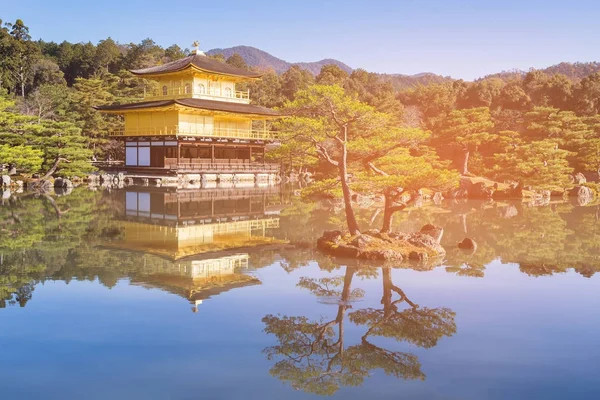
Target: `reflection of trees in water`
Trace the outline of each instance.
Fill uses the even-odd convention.
[[[156,270],[165,260],[146,254],[103,249],[97,246],[114,230],[113,212],[124,207],[118,198],[110,194],[76,189],[70,195],[50,198],[26,193],[3,200],[0,210],[0,306],[8,304],[25,304],[36,283],[48,279],[73,280],[98,280],[108,287],[113,287],[119,279]],[[535,276],[563,272],[572,268],[584,276],[591,276],[600,270],[600,210],[598,206],[574,207],[568,204],[558,204],[542,207],[530,207],[521,203],[495,203],[471,201],[449,201],[442,207],[424,207],[399,214],[396,219],[398,228],[416,230],[426,223],[432,223],[443,227],[445,231],[442,243],[447,251],[446,271],[465,276],[483,276],[486,266],[495,259],[518,263],[523,272]],[[278,238],[287,238],[301,246],[253,253],[250,257],[254,269],[277,262],[288,272],[316,262],[325,270],[332,271],[338,267],[334,259],[328,258],[314,249],[314,242],[324,229],[332,229],[337,226],[328,214],[328,209],[294,199],[293,205],[283,211]],[[455,245],[467,235],[477,241],[478,247],[475,253],[464,252]],[[358,211],[357,216],[366,227],[373,211],[367,209]]]
[[[36,282],[44,279],[70,262],[74,251],[80,247],[86,235],[91,229],[91,222],[97,217],[98,203],[97,205],[98,193],[89,191],[78,191],[74,196],[53,198],[46,195],[31,193],[12,197],[0,207],[0,306],[19,303],[23,307],[31,297]]]
[[[353,324],[365,327],[359,343],[348,345],[345,341],[345,331],[346,313],[352,309],[352,302],[359,299],[365,294],[361,290],[351,289],[351,283],[358,270],[347,267],[344,277],[310,278],[301,278],[299,285],[318,296],[339,297],[336,318],[314,321],[305,316],[280,316],[268,315],[263,318],[266,333],[275,335],[279,344],[266,348],[264,352],[270,360],[277,359],[270,372],[274,377],[290,383],[294,388],[321,395],[331,395],[343,386],[358,386],[368,377],[372,370],[381,369],[388,375],[401,379],[425,379],[418,358],[412,353],[391,350],[373,343],[372,337],[384,337],[407,342],[426,348],[434,346],[441,337],[452,335],[456,330],[453,312],[446,308],[433,309],[422,307],[410,300],[404,292],[392,282],[390,268],[382,269],[383,292],[381,309],[368,308],[352,311],[346,316]]]

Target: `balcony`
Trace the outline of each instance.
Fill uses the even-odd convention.
[[[235,129],[225,128],[209,128],[197,127],[183,128],[176,125],[171,127],[155,127],[139,129],[128,129],[122,128],[109,132],[109,136],[113,137],[140,136],[164,136],[187,137],[209,137],[233,139],[266,140],[278,140],[277,132],[265,130]]]
[[[210,88],[203,90],[192,90],[190,86],[181,86],[177,87],[159,89],[146,93],[144,97],[147,101],[157,100],[191,98],[244,103],[249,104],[250,102],[249,90],[243,91],[222,90],[218,88]]]

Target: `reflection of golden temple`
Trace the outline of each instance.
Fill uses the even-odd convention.
[[[132,283],[149,288],[158,288],[181,296],[189,300],[192,305],[192,310],[197,313],[197,308],[204,300],[236,288],[261,284],[257,278],[242,272],[248,268],[248,254],[234,254],[217,258],[187,261],[164,265],[153,273],[134,279]]]
[[[109,246],[161,255],[175,260],[203,253],[234,249],[280,242],[267,234],[270,229],[279,228],[279,197],[267,194],[271,192],[237,190],[233,191],[178,191],[156,188],[129,189],[121,194],[125,207],[120,213],[118,226],[122,234],[121,240],[111,242]]]
[[[279,214],[282,201],[279,192],[269,188],[262,190],[258,188],[226,190],[177,190],[170,188],[129,188],[116,194],[122,206],[118,209],[117,222],[119,238],[105,244],[109,247],[144,252],[144,264],[141,272],[132,279],[132,283],[146,287],[160,288],[188,299],[193,305],[194,312],[203,300],[235,288],[261,284],[258,279],[248,274],[249,264],[249,254],[240,252],[242,248],[249,252],[251,247],[282,242],[269,235],[271,229],[279,227]]]

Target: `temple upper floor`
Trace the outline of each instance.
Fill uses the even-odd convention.
[[[144,100],[176,99],[189,98],[224,101],[250,104],[250,94],[249,90],[241,91],[237,90],[235,81],[222,77],[206,74],[188,73],[161,77],[154,79],[158,82],[158,87],[151,91],[146,91]]]
[[[158,82],[157,88],[145,93],[145,100],[180,99],[189,98],[242,103],[250,103],[249,90],[237,90],[236,83],[246,82],[261,78],[262,74],[242,68],[238,68],[209,57],[197,50],[190,56],[161,65],[130,71],[135,75]]]

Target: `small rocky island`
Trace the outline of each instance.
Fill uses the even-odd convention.
[[[444,229],[427,223],[419,232],[408,233],[396,232],[387,233],[376,230],[371,230],[355,235],[340,231],[327,231],[317,240],[317,247],[322,251],[327,254],[339,257],[369,260],[398,261],[408,260],[423,261],[444,256],[446,252],[440,243]]]

